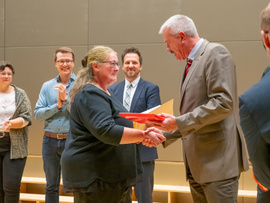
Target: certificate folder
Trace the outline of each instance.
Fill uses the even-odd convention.
[[[173,115],[173,101],[174,101],[173,99],[167,102],[162,105],[157,106],[141,113],[123,113],[119,113],[120,116],[124,114],[126,114],[127,117],[129,114],[130,118],[125,117],[130,120],[134,119],[133,128],[144,130],[146,127],[146,123],[145,119],[152,120],[154,120],[162,122],[164,119],[164,117],[162,116],[157,115],[157,114],[166,113]],[[132,119],[130,119],[132,115],[133,115]],[[136,120],[137,118],[137,122]],[[138,122],[139,121],[141,122]]]
[[[144,123],[146,124],[148,120],[154,121],[158,121],[162,122],[165,118],[164,116],[160,116],[155,114],[137,113],[119,113],[119,115],[135,122],[140,123]]]

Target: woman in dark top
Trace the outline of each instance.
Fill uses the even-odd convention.
[[[91,50],[82,62],[84,67],[78,74],[76,82],[73,88],[70,92],[71,105],[70,114],[70,130],[66,142],[65,149],[62,155],[62,166],[64,189],[65,191],[74,193],[74,199],[75,203],[96,203],[100,202],[105,203],[118,203],[131,202],[131,198],[127,189],[133,186],[142,171],[140,157],[135,143],[139,143],[146,139],[151,139],[153,145],[160,144],[165,139],[160,131],[152,128],[152,131],[144,131],[132,128],[133,122],[119,116],[119,112],[125,112],[127,111],[117,99],[107,88],[117,80],[117,74],[119,70],[117,54],[110,47],[98,46]]]

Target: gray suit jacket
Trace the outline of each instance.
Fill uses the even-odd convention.
[[[239,123],[238,104],[238,100],[236,80],[235,65],[227,49],[220,44],[210,43],[205,39],[196,54],[187,76],[182,83],[180,94],[180,110],[181,116],[177,117],[176,120],[179,130],[170,133],[166,135],[168,140],[181,137],[183,142],[183,151],[185,164],[190,170],[195,180],[200,183],[210,182],[222,180],[238,176],[240,172],[248,170],[248,164],[244,138]]]

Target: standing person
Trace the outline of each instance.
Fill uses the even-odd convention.
[[[69,130],[69,94],[68,94],[73,85],[76,78],[73,69],[75,61],[74,53],[72,49],[67,47],[61,47],[55,51],[54,58],[54,62],[59,74],[56,78],[50,80],[44,83],[41,89],[38,100],[35,107],[34,114],[36,119],[40,121],[45,121],[44,128],[45,132],[44,133],[42,150],[43,166],[46,177],[47,184],[46,185],[46,194],[45,203],[59,203],[59,187],[61,176],[61,170],[60,159],[64,148],[68,130]]]
[[[258,184],[257,189],[257,203],[270,203],[270,152],[270,97],[270,67],[267,67],[263,74],[262,79],[243,94],[239,98],[240,115],[241,125],[246,139],[248,152],[249,152],[249,157],[253,167],[253,176]],[[270,29],[270,3],[261,13],[261,32],[268,57],[270,56],[270,37],[269,33]]]
[[[122,55],[122,69],[125,74],[125,80],[111,87],[118,100],[122,102],[129,112],[140,113],[144,111],[152,108],[161,104],[159,92],[159,87],[154,84],[144,80],[140,77],[140,73],[142,69],[142,57],[140,51],[134,47],[129,48],[125,49]],[[155,161],[158,157],[157,151],[156,147],[149,148],[149,147],[144,146],[141,142],[138,146],[142,162],[143,170],[142,176],[143,176],[142,180],[137,182],[137,183],[134,187],[135,195],[137,199],[138,203],[152,203],[152,196],[154,180],[154,175]]]
[[[144,131],[132,128],[133,122],[124,118],[119,116],[119,112],[126,112],[127,110],[108,88],[111,85],[117,80],[117,76],[119,69],[117,54],[113,49],[103,46],[97,46],[90,50],[87,57],[83,60],[83,68],[79,71],[77,80],[73,88],[70,93],[71,99],[70,129],[61,161],[62,162],[64,190],[74,193],[74,199],[75,203],[95,203],[100,202],[117,203],[132,202],[130,193],[130,189],[136,182],[142,172],[140,156],[135,143],[141,142],[146,138],[151,139],[155,146],[163,141],[164,138],[160,130],[151,128],[148,133]]]
[[[6,61],[0,61],[0,132],[0,201],[2,203],[19,203],[20,187],[23,173],[28,153],[28,126],[31,125],[31,104],[24,90],[11,84],[15,71],[12,64]]]
[[[193,21],[189,17],[182,15],[175,15],[168,19],[162,26],[159,33],[163,35],[164,40],[167,45],[167,51],[173,53],[178,60],[192,60],[192,65],[188,66],[184,74],[180,91],[180,117],[175,117],[165,113],[166,119],[162,122],[152,122],[153,125],[165,131],[172,131],[166,137],[168,140],[182,137],[183,145],[183,153],[187,176],[194,202],[207,203],[215,203],[219,202],[228,203],[237,202],[238,186],[238,180],[241,172],[248,170],[248,164],[244,139],[239,122],[237,89],[236,80],[235,65],[231,56],[227,49],[220,44],[211,43],[204,39],[199,37],[198,33]]]

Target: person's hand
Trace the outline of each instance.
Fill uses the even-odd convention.
[[[142,144],[148,147],[153,147],[153,146],[155,147],[160,144],[167,139],[165,138],[160,130],[156,128],[152,127],[151,127],[145,130],[145,137],[143,141],[142,140]]]
[[[5,121],[3,127],[4,125],[4,130],[5,132],[9,132],[11,127],[11,123],[9,119],[8,121]]]
[[[66,91],[66,86],[62,84],[56,84],[55,87],[56,90],[58,90],[58,96],[57,107],[59,110],[62,106],[63,104],[64,103],[62,102],[67,100],[67,95],[68,93]]]
[[[176,121],[175,116],[165,113],[160,114],[158,115],[165,116],[165,120],[161,121],[163,122],[158,121],[154,121],[148,120],[147,123],[148,126],[152,126],[157,128],[163,131],[169,132],[170,131],[176,130],[178,127],[176,123]]]
[[[59,98],[62,102],[67,100],[67,97],[68,93],[66,91],[66,86],[62,84],[56,84],[55,87],[56,91],[57,89],[59,93],[58,96]]]

